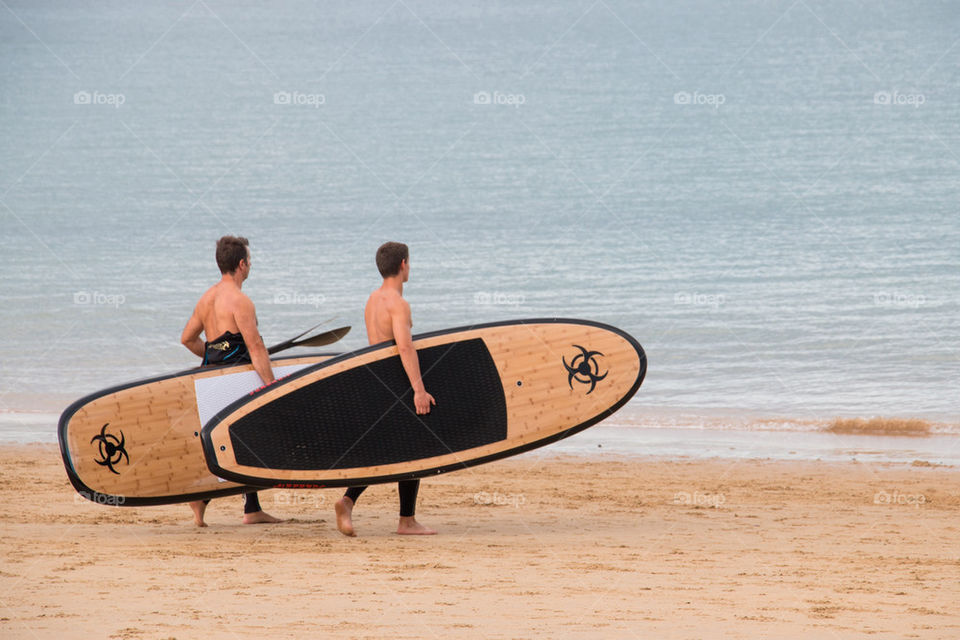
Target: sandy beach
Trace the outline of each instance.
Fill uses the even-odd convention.
[[[262,492],[264,509],[289,521],[279,525],[241,525],[241,497],[214,500],[207,513],[208,529],[195,528],[186,505],[123,509],[96,505],[77,496],[67,481],[55,446],[8,445],[0,448],[0,488],[4,509],[0,534],[0,636],[7,638],[236,638],[240,637],[447,638],[852,638],[960,638],[960,554],[957,543],[960,511],[960,474],[956,469],[926,465],[745,461],[670,461],[620,457],[527,455],[425,480],[417,518],[441,531],[436,537],[395,536],[396,488],[388,484],[369,489],[354,512],[359,538],[344,538],[333,526],[333,503],[340,490]]]

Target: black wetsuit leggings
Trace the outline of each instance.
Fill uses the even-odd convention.
[[[415,515],[416,503],[420,483],[419,479],[398,482],[398,491],[400,503],[400,517],[411,517]],[[349,498],[355,503],[359,497],[367,487],[365,486],[349,487],[344,495]]]
[[[259,502],[257,491],[250,493],[244,494],[245,501],[244,508],[244,513],[247,514],[253,513],[263,510]],[[209,504],[210,499],[202,501],[206,504]]]

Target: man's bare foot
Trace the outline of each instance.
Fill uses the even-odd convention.
[[[438,533],[434,530],[426,527],[416,521],[414,516],[408,517],[400,517],[397,533],[401,535],[433,535]]]
[[[197,527],[208,527],[204,520],[204,516],[207,505],[204,501],[191,501],[189,505],[194,515],[194,522]]]
[[[275,517],[274,517],[261,510],[253,513],[244,514],[243,521],[244,524],[279,523],[284,521]]]
[[[352,537],[356,535],[352,524],[352,510],[355,503],[349,498],[345,496],[339,499],[335,504],[335,509],[337,525],[338,530],[343,534],[347,536]]]

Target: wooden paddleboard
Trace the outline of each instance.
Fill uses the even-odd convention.
[[[242,493],[255,489],[219,478],[210,473],[202,451],[200,432],[203,422],[232,401],[263,384],[251,365],[198,368],[109,388],[82,398],[66,409],[61,416],[58,431],[61,453],[71,483],[82,496],[100,504],[134,506],[176,503]],[[332,357],[328,354],[278,358],[271,361],[275,376],[279,377],[319,363]]]
[[[581,320],[541,319],[493,323],[414,336],[425,387],[438,402],[427,415],[415,415],[411,388],[394,343],[385,343],[343,355],[292,374],[286,379],[232,403],[204,425],[201,434],[208,465],[214,474],[234,482],[296,488],[369,484],[421,477],[463,468],[523,452],[572,435],[608,417],[637,393],[646,372],[646,357],[640,344],[633,337],[611,326]]]

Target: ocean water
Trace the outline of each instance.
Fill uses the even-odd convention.
[[[216,238],[229,232],[251,238],[254,271],[244,287],[254,301],[267,343],[283,340],[322,320],[355,326],[341,348],[363,347],[362,302],[379,281],[372,258],[378,244],[391,238],[410,244],[412,273],[405,293],[413,307],[415,332],[521,317],[578,317],[611,323],[635,335],[648,352],[649,372],[640,393],[609,423],[654,426],[741,424],[776,417],[783,428],[838,416],[910,416],[936,421],[947,432],[960,430],[960,49],[955,40],[960,7],[950,2],[654,2],[580,1],[470,4],[404,0],[363,3],[254,2],[76,3],[11,0],[0,16],[0,412],[14,439],[49,439],[58,413],[77,397],[113,384],[194,366],[195,358],[179,345],[179,334],[199,294],[219,277],[212,254]]]

